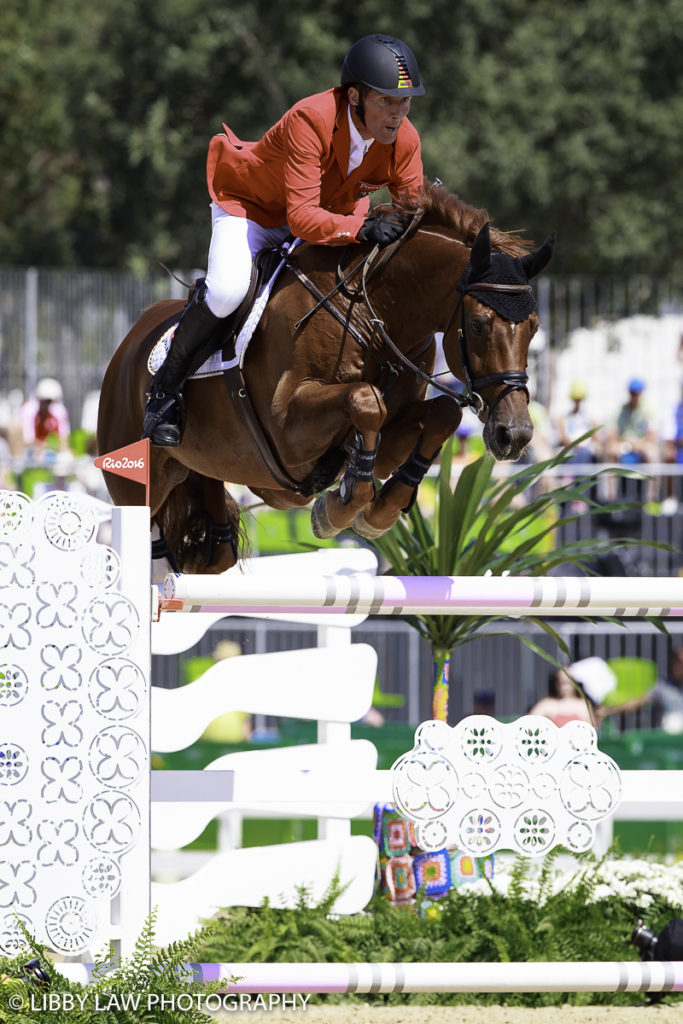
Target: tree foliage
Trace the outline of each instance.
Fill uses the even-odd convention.
[[[559,235],[555,272],[683,274],[683,243],[677,230],[683,206],[679,167],[683,165],[683,136],[676,128],[683,120],[683,7],[678,0],[616,4],[608,0],[581,0],[568,7],[545,0],[397,0],[388,15],[385,0],[362,0],[351,19],[341,0],[253,0],[237,5],[216,5],[203,0],[101,0],[94,6],[78,0],[6,0],[0,7],[0,122],[3,126],[3,159],[0,168],[0,256],[3,262],[144,268],[160,259],[183,266],[203,266],[210,233],[204,169],[208,139],[226,121],[241,138],[256,138],[300,96],[336,84],[344,52],[355,39],[371,31],[391,31],[408,41],[417,53],[428,94],[413,104],[413,120],[422,134],[426,172],[475,205],[485,206],[500,228],[524,228],[537,240],[556,228]]]

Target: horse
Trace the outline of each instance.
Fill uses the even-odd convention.
[[[150,514],[163,539],[164,550],[174,571],[218,573],[236,564],[245,541],[239,507],[225,484],[245,485],[266,504],[278,510],[305,506],[315,499],[310,517],[315,535],[324,539],[350,528],[370,540],[386,532],[413,503],[420,483],[446,439],[457,430],[465,403],[473,407],[482,425],[486,449],[498,460],[517,460],[532,438],[526,368],[528,347],[539,323],[529,281],[543,269],[553,253],[554,235],[536,249],[517,234],[491,229],[486,212],[473,208],[440,186],[426,183],[417,208],[395,208],[407,229],[399,240],[381,251],[360,243],[339,247],[302,244],[287,259],[248,346],[237,385],[229,392],[220,376],[190,379],[185,386],[186,428],[179,448],[150,448]],[[102,455],[139,440],[149,380],[148,355],[161,334],[181,314],[183,302],[167,300],[148,307],[121,343],[103,376],[98,420],[98,449]],[[105,473],[108,491],[116,505],[144,503],[141,484]],[[446,365],[466,389],[462,395],[432,377],[439,333]],[[440,394],[426,398],[429,382]]]

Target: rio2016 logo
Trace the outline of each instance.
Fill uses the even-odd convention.
[[[126,457],[114,458],[110,456],[105,456],[102,461],[102,468],[105,470],[112,470],[141,469],[145,468],[145,462],[143,458],[133,459]]]

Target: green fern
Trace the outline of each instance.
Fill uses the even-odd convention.
[[[635,901],[621,898],[595,899],[604,860],[582,854],[573,876],[561,890],[555,891],[553,876],[556,854],[542,860],[540,870],[533,869],[528,859],[519,857],[513,865],[507,894],[499,890],[495,880],[486,883],[488,891],[466,885],[451,891],[437,903],[439,912],[432,918],[419,915],[430,904],[421,893],[411,914],[400,910],[377,893],[364,913],[347,917],[329,915],[334,903],[334,884],[316,907],[310,905],[308,892],[302,890],[296,908],[287,910],[267,904],[260,908],[234,908],[187,939],[162,950],[152,949],[154,915],[148,920],[131,958],[116,964],[111,958],[100,957],[94,981],[87,987],[71,982],[57,971],[43,948],[27,934],[27,943],[50,977],[50,991],[99,998],[100,1007],[106,1006],[108,996],[154,993],[168,997],[187,992],[211,994],[221,988],[221,981],[202,986],[179,971],[182,964],[199,961],[240,962],[262,959],[344,962],[474,962],[550,960],[563,961],[639,959],[635,948],[625,944],[642,909]],[[94,1014],[88,1010],[30,1012],[7,1017],[0,987],[0,1023],[9,1024],[208,1024],[215,1019],[198,1008],[178,1010],[148,1005],[143,998],[136,1009],[120,1007]],[[643,996],[624,993],[510,993],[504,998],[509,1005],[558,1006],[565,1002],[576,1004],[636,1005]],[[429,994],[406,996],[398,994],[329,997],[330,1001],[429,1004],[496,1004],[501,998],[494,994]],[[657,933],[672,916],[682,916],[683,904],[674,906],[656,895],[647,912],[647,924]],[[0,974],[10,978],[13,992],[24,976],[25,951],[13,960],[0,958]],[[32,983],[25,991],[40,992]]]
[[[44,992],[61,994],[63,1006],[67,995],[74,996],[74,1008],[40,1008],[40,1022],[16,1013],[7,1018],[7,1024],[93,1024],[94,1019],[100,1024],[212,1024],[214,1018],[193,1004],[190,1008],[174,1009],[173,1004],[180,995],[207,995],[228,989],[234,978],[202,983],[189,976],[186,963],[197,962],[198,938],[196,933],[161,950],[154,950],[154,928],[156,912],[147,919],[130,957],[115,961],[111,947],[107,956],[97,957],[93,971],[93,980],[87,987],[71,981],[57,970],[41,944],[22,926],[27,945],[49,977],[49,984],[42,990],[29,983],[25,987],[29,1006],[31,992],[37,1005]],[[26,978],[23,968],[27,958],[25,951],[13,960],[0,960],[0,971],[15,981]],[[210,937],[218,925],[213,923],[202,930],[202,937]],[[171,1009],[157,1005],[152,997],[165,998],[171,1005]],[[0,1022],[4,1023],[0,999]]]
[[[558,854],[552,853],[535,870],[527,857],[515,860],[507,893],[503,895],[494,881],[487,881],[488,893],[465,886],[451,891],[438,902],[439,912],[433,919],[420,916],[421,909],[432,903],[419,894],[412,914],[404,912],[377,893],[363,914],[329,919],[322,906],[312,907],[302,898],[295,909],[263,908],[236,908],[220,922],[222,930],[214,931],[200,951],[200,959],[226,962],[271,959],[274,951],[281,960],[356,962],[451,962],[625,960],[638,958],[637,950],[626,944],[641,909],[618,897],[595,900],[602,861],[588,854],[579,858],[576,872],[563,889],[555,893],[553,874]],[[510,993],[504,998],[509,1005],[558,1006],[567,1001],[577,1005],[592,1003],[634,1005],[640,1000],[636,995],[607,993]],[[500,1002],[497,994],[427,994],[407,996],[391,995],[357,997],[364,1002],[428,1004],[476,1003],[484,1005]],[[656,931],[683,910],[658,899],[648,910],[648,924]],[[331,1002],[353,1002],[353,997],[328,997]]]

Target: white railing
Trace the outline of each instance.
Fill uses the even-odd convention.
[[[307,886],[314,900],[321,897],[337,871],[346,889],[334,905],[338,914],[362,911],[373,891],[376,871],[376,846],[368,836],[351,836],[351,818],[372,816],[372,803],[364,796],[329,803],[323,790],[315,801],[302,799],[297,782],[319,778],[343,780],[352,772],[371,778],[377,763],[377,751],[371,742],[351,739],[350,723],[364,717],[371,705],[377,665],[376,651],[366,644],[351,644],[351,623],[360,624],[366,616],[291,615],[284,608],[277,618],[317,625],[319,647],[306,650],[247,655],[218,662],[194,682],[171,691],[152,686],[152,749],[160,753],[186,748],[219,715],[232,711],[290,717],[317,722],[318,743],[297,746],[222,755],[200,772],[152,772],[152,903],[157,906],[156,939],[161,944],[180,939],[223,905],[260,905],[267,896],[276,905],[296,905],[299,886]],[[259,559],[221,575],[242,585],[255,576],[270,580],[284,570],[301,574],[357,570],[369,576],[376,571],[376,557],[364,550],[333,551]],[[318,840],[240,849],[244,816],[317,818]],[[191,646],[221,616],[182,613],[161,616],[152,626],[152,650],[172,654]],[[202,854],[182,851],[215,817],[219,818],[218,851]],[[256,794],[240,790],[249,780],[255,780]]]

